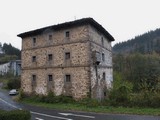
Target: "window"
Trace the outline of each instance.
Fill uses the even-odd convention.
[[[49,38],[47,39],[52,40],[52,35],[49,35]]]
[[[36,80],[36,75],[32,75],[32,82],[35,82]]]
[[[70,52],[66,52],[65,55],[65,59],[68,60],[70,59]]]
[[[52,81],[53,80],[53,76],[52,75],[48,75],[48,81]]]
[[[66,30],[65,37],[69,38],[70,37],[70,33],[71,32],[67,31]]]
[[[104,71],[103,74],[103,80],[106,80],[106,75]]]
[[[102,36],[101,38],[101,43],[103,47],[104,45],[104,40]]]
[[[70,75],[66,75],[65,78],[65,82],[70,82],[71,80],[71,76]]]
[[[53,58],[52,54],[48,54],[48,61],[51,61]]]
[[[32,62],[36,62],[36,56],[32,56]]]
[[[106,54],[102,53],[102,60],[104,63],[105,59],[105,55]]]
[[[37,45],[36,44],[36,38],[33,38],[33,46]]]

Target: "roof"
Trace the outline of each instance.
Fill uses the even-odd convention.
[[[74,20],[76,21],[67,22],[59,24],[46,27],[30,31],[19,34],[16,36],[23,38],[30,36],[37,35],[42,33],[47,29],[54,30],[58,30],[72,27],[77,26],[83,25],[87,25],[89,24],[105,35],[110,41],[114,41],[114,39],[110,33],[109,35],[109,32],[104,29],[103,26],[102,26],[92,18],[82,18],[84,19]]]

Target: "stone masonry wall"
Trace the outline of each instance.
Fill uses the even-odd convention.
[[[105,92],[106,92],[106,90],[112,87],[113,76],[112,69],[112,57],[111,46],[111,42],[100,33],[97,30],[90,26],[89,33],[91,43],[90,45],[91,49],[91,53],[95,53],[93,52],[96,51],[100,54],[101,60],[100,64],[96,66],[94,63],[93,58],[93,54],[92,55],[91,64],[92,62],[91,73],[91,93],[93,98],[102,99],[106,96],[107,96]],[[104,60],[102,60],[102,54],[104,54]],[[103,73],[105,73],[105,78],[104,80],[103,76],[104,78]],[[101,40],[103,36],[103,43],[102,45],[102,41]]]
[[[49,29],[45,30],[42,34],[34,36],[23,38],[22,43],[22,73],[21,77],[22,81],[22,88],[26,93],[30,93],[34,92],[40,94],[46,94],[50,91],[54,91],[55,95],[60,95],[62,94],[72,96],[76,99],[80,99],[85,97],[91,93],[92,98],[104,99],[102,98],[105,97],[105,90],[111,87],[113,78],[112,71],[112,60],[111,43],[103,34],[99,33],[96,29],[89,25],[84,26],[79,26],[67,29],[57,30],[59,31],[53,31]],[[101,57],[103,52],[104,56],[104,61],[101,60],[101,65],[95,66],[93,59],[93,55],[94,51],[98,51]],[[71,75],[71,82],[66,84],[65,80],[65,75]],[[65,60],[65,53],[70,51],[70,60],[68,61]],[[37,75],[36,80],[33,87],[32,79],[32,75]],[[48,54],[52,54],[53,59],[50,61],[48,61]],[[70,37],[68,38],[65,37],[65,34],[68,30],[70,33]],[[52,75],[54,80],[50,81],[48,80],[48,75]],[[34,63],[32,60],[33,56],[36,56],[36,60]],[[36,42],[33,46],[33,38],[36,38]],[[52,35],[52,40],[48,40],[50,35]],[[104,77],[103,73],[105,73],[105,80],[102,78]]]
[[[90,73],[89,64],[89,43],[88,38],[89,40],[88,31],[88,26],[83,26],[79,27],[76,27],[68,29],[56,31],[49,30],[49,29],[44,31],[41,35],[33,36],[24,38],[22,41],[22,74],[21,76],[22,86],[21,86],[24,92],[29,93],[29,94],[34,92],[38,94],[46,94],[50,91],[54,91],[55,95],[59,95],[63,94],[66,95],[70,92],[71,96],[72,96],[76,99],[80,99],[87,96],[89,91],[89,82],[90,78],[89,77]],[[69,74],[72,75],[71,76],[71,81],[69,84],[70,88],[70,89],[67,88],[65,84],[69,85],[65,81],[65,75]],[[66,52],[70,52],[70,59],[69,63],[66,63],[65,58],[65,54]],[[65,34],[66,30],[70,32],[70,36],[69,39],[65,39]],[[32,79],[32,75],[36,75],[36,80],[34,85],[33,87]],[[52,61],[48,61],[48,55],[50,54],[54,55]],[[53,75],[53,81],[48,81],[48,75]],[[35,62],[31,61],[33,56],[36,56],[36,60]],[[52,35],[53,40],[49,40],[47,36]],[[36,38],[36,43],[34,46],[33,43],[33,38]],[[47,86],[49,85],[50,87]]]
[[[87,41],[89,36],[88,35],[88,26],[78,26],[80,27],[76,27],[67,29],[55,31],[48,29],[43,32],[39,35],[27,37],[23,39],[22,44],[22,50],[32,49],[51,46],[57,45],[61,45],[66,43],[70,43],[77,42]],[[70,40],[66,39],[65,34],[66,31],[70,31]],[[36,38],[36,43],[34,47],[33,45],[32,38]],[[52,40],[49,40],[49,35],[52,35],[53,36]]]
[[[71,89],[71,93],[72,97],[76,99],[80,99],[86,97],[87,97],[87,93],[89,92],[88,83],[89,76],[88,71],[89,71],[89,67],[80,67],[76,68],[56,68],[52,69],[52,68],[45,69],[27,70],[23,71],[22,77],[23,81],[22,82],[22,89],[27,93],[31,93],[35,91],[38,94],[48,94],[46,93],[50,91],[54,92],[55,95],[59,95],[63,94],[65,95],[67,91],[67,89],[65,89],[65,76],[66,74],[70,74],[71,76],[71,85],[72,85]],[[33,74],[37,76],[35,89],[33,91],[31,82],[32,80],[32,76]],[[48,75],[53,75],[53,81],[48,81]],[[47,86],[48,84],[52,85],[52,89],[47,89]]]
[[[79,43],[69,44],[61,45],[53,47],[40,48],[38,49],[28,50],[22,51],[22,68],[26,68],[49,67],[66,67],[65,60],[65,54],[66,52],[70,52],[71,57],[70,61],[71,61],[69,66],[87,66],[89,63],[89,59],[88,54],[89,54],[88,50],[88,46],[89,42],[85,43]],[[51,54],[53,55],[52,61],[48,61],[48,55]],[[32,57],[35,56],[36,56],[36,62],[32,62]]]

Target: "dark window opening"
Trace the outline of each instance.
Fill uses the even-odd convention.
[[[36,44],[36,38],[33,38],[33,46],[37,45]]]
[[[103,80],[106,80],[106,75],[104,71],[103,76]]]
[[[65,77],[65,81],[68,82],[72,81],[71,80],[71,76],[70,75],[66,75]]]
[[[36,62],[36,56],[32,56],[32,62]]]
[[[36,80],[36,75],[32,75],[32,82],[35,82]]]
[[[105,59],[105,55],[106,54],[102,53],[102,60],[104,63]]]
[[[70,32],[68,31],[66,31],[65,35],[68,39],[70,36]]]
[[[52,40],[52,35],[49,35],[49,40]]]
[[[103,47],[104,45],[104,40],[102,36],[101,38],[101,43]]]
[[[48,81],[52,81],[53,80],[53,76],[52,75],[48,75]]]
[[[49,54],[48,57],[48,61],[51,61],[53,58],[52,54]]]
[[[66,52],[68,53],[65,53],[65,58],[66,60],[70,59],[70,52]]]

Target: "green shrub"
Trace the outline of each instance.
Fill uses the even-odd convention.
[[[159,108],[160,106],[160,101],[159,103],[160,99],[160,93],[153,92],[147,91],[143,92],[137,93],[136,94],[132,94],[130,97],[130,106],[133,107],[137,106],[138,107],[146,107]]]
[[[53,92],[49,92],[48,95],[38,95],[32,94],[32,95],[28,97],[30,101],[38,102],[51,103],[72,103],[76,101],[71,97],[65,96],[63,95],[55,96]]]
[[[72,98],[73,97],[61,95],[59,96],[55,96],[54,100],[55,100],[56,103],[72,103],[76,101]]]
[[[18,101],[20,101],[24,98],[26,97],[26,96],[21,88],[19,91],[18,97]]]
[[[14,77],[9,79],[8,78],[7,88],[10,89],[19,89],[21,85],[21,83],[20,78],[16,77]]]
[[[160,108],[160,92],[158,93],[154,93],[151,98],[151,104],[150,102],[151,107],[158,108]]]
[[[84,105],[88,107],[96,107],[101,105],[101,104],[98,100],[89,98],[85,98],[81,100],[77,103]]]
[[[31,115],[29,111],[23,110],[15,110],[11,111],[0,111],[0,120],[30,120],[31,119]]]
[[[114,89],[110,92],[109,99],[110,105],[115,106],[127,106],[130,100],[130,89],[128,87],[124,86],[120,86],[118,89]]]

